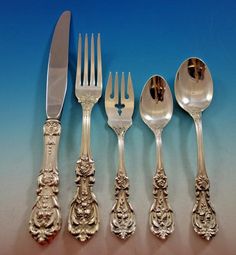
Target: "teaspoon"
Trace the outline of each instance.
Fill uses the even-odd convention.
[[[167,182],[167,177],[165,173],[162,158],[162,142],[161,135],[163,129],[171,119],[173,111],[173,101],[170,89],[166,81],[160,76],[155,75],[150,78],[146,83],[143,89],[140,100],[140,113],[143,120],[146,125],[152,130],[154,134],[156,139],[157,157],[157,163],[156,172],[153,178],[153,191],[154,201],[151,207],[149,215],[149,219],[150,229],[153,234],[162,239],[166,239],[166,237],[174,231],[174,223],[173,212],[170,205],[168,201]]]
[[[215,211],[210,201],[209,188],[210,188],[209,179],[206,171],[203,147],[202,124],[202,112],[208,107],[212,100],[213,94],[213,83],[210,72],[206,64],[200,58],[189,58],[182,63],[177,72],[175,80],[175,94],[178,104],[186,111],[190,114],[194,121],[197,135],[198,158],[197,175],[195,181],[196,199],[192,214],[192,223],[195,232],[207,240],[209,240],[218,232],[218,225],[216,221],[216,216]]]

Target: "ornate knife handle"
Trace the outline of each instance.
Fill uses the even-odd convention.
[[[59,179],[57,165],[57,154],[61,131],[61,126],[58,120],[51,119],[46,121],[43,129],[44,131],[44,141],[45,145],[44,150],[44,158],[41,171],[38,180],[37,199],[35,204],[32,210],[29,223],[29,230],[32,236],[38,243],[43,244],[47,243],[54,238],[61,228],[62,223],[57,196],[58,190]]]
[[[218,225],[216,219],[216,214],[214,209],[210,201],[210,193],[209,191],[210,185],[208,177],[205,175],[198,175],[195,181],[195,187],[196,201],[193,210],[192,217],[192,221],[193,227],[195,232],[207,240],[209,240],[214,236],[215,236],[218,231]]]
[[[163,168],[161,168],[157,170],[156,174],[153,178],[153,189],[154,201],[152,205],[150,210],[149,219],[150,229],[153,234],[162,239],[166,239],[174,230],[174,221],[173,212],[168,202],[168,192],[167,190],[168,186],[167,181],[167,177]]]

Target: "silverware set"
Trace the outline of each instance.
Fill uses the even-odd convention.
[[[37,198],[30,215],[29,230],[32,236],[38,243],[43,244],[50,242],[61,229],[62,221],[59,204],[57,199],[59,180],[57,161],[57,154],[61,132],[60,119],[67,87],[68,56],[70,21],[70,12],[66,11],[61,15],[55,28],[50,50],[47,79],[46,110],[47,120],[43,127],[44,141],[44,153],[42,165],[38,179]],[[81,145],[79,158],[76,164],[76,182],[77,189],[70,207],[68,219],[68,231],[77,239],[83,242],[91,238],[99,230],[99,206],[93,190],[93,185],[95,181],[95,163],[92,156],[90,141],[91,111],[102,95],[102,58],[100,33],[96,37],[91,34],[90,43],[87,33],[83,39],[79,33],[75,94],[82,107],[82,124]],[[177,102],[193,119],[196,127],[198,155],[197,175],[195,181],[196,199],[192,213],[192,223],[194,231],[206,240],[210,240],[218,231],[215,211],[210,200],[210,187],[204,160],[201,114],[209,105],[213,96],[213,84],[210,72],[207,66],[201,59],[195,57],[188,59],[182,63],[176,74],[174,89]],[[136,219],[134,210],[129,201],[129,183],[128,172],[125,166],[125,134],[132,125],[132,117],[134,109],[134,91],[130,72],[127,77],[122,73],[120,78],[117,72],[114,78],[110,72],[105,93],[105,109],[108,119],[108,124],[116,134],[118,141],[119,161],[115,181],[114,204],[111,210],[110,219],[110,229],[119,239],[127,239],[136,231]],[[158,75],[152,75],[144,86],[141,94],[139,108],[142,120],[152,131],[155,137],[157,161],[155,173],[153,179],[153,200],[149,214],[149,226],[152,233],[160,239],[166,239],[174,230],[174,212],[168,200],[168,191],[167,176],[164,166],[162,154],[162,133],[165,127],[171,119],[173,112],[173,103],[172,94],[168,84],[164,78]]]

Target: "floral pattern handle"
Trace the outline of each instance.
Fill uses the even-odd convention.
[[[95,181],[95,177],[94,176],[95,172],[94,161],[87,155],[82,155],[77,163],[76,172],[76,177],[77,191],[73,200],[72,201],[69,214],[68,225],[68,230],[71,234],[75,236],[75,238],[81,241],[85,241],[89,239],[98,231],[99,225],[99,221],[98,204],[95,196],[92,191],[92,187]]]
[[[192,218],[192,222],[194,230],[197,233],[202,237],[207,240],[209,240],[214,236],[215,236],[218,231],[218,225],[216,219],[216,214],[214,209],[210,201],[210,195],[209,191],[210,185],[208,177],[205,175],[198,175],[195,181],[196,199],[196,201],[193,209]]]
[[[57,197],[59,180],[57,164],[57,154],[61,131],[61,126],[59,120],[47,120],[44,126],[44,142],[45,144],[43,164],[38,179],[37,200],[32,210],[29,223],[29,230],[32,236],[38,243],[43,244],[47,243],[54,238],[61,228],[62,221]]]
[[[110,221],[111,231],[119,238],[124,240],[131,236],[135,232],[136,226],[136,222],[134,210],[129,202],[129,179],[126,173],[125,163],[124,156],[124,140],[125,134],[129,126],[123,126],[121,127],[112,127],[116,134],[118,138],[119,158],[119,165],[117,173],[115,180],[115,203],[111,211],[111,216]]]
[[[149,217],[150,229],[152,233],[161,239],[166,239],[174,230],[174,221],[173,212],[168,202],[168,195],[167,186],[168,188],[167,181],[167,177],[165,173],[163,168],[161,168],[157,170],[156,174],[153,178],[153,189],[154,201],[151,207]]]
[[[115,180],[115,195],[116,201],[112,209],[111,214],[110,224],[111,226],[111,231],[118,237],[122,239],[125,239],[131,236],[135,231],[136,226],[135,215],[133,209],[131,205],[128,201],[129,193],[129,180],[127,176],[119,171]]]

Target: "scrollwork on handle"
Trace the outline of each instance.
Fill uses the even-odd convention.
[[[150,229],[153,234],[162,239],[166,239],[168,235],[170,235],[174,230],[174,221],[173,212],[168,202],[168,195],[167,186],[168,188],[167,181],[167,177],[164,171],[164,169],[158,169],[157,173],[156,174],[153,178],[153,189],[154,201],[151,207],[149,217]]]
[[[215,236],[218,231],[218,225],[216,221],[216,216],[215,211],[210,201],[210,197],[209,190],[210,186],[208,177],[205,175],[198,175],[195,181],[196,197],[196,201],[193,209],[192,218],[192,222],[194,229],[194,231],[202,237],[207,240],[209,240],[214,236]]]
[[[41,244],[47,243],[54,238],[57,233],[61,228],[61,222],[62,222],[57,198],[59,179],[58,175],[57,162],[57,152],[61,131],[61,126],[59,120],[47,120],[44,126],[45,147],[44,156],[44,160],[43,165],[38,178],[37,200],[32,210],[29,223],[29,230],[32,236],[35,240]]]
[[[99,221],[98,206],[95,195],[92,191],[92,187],[95,180],[94,176],[95,172],[94,161],[87,155],[82,155],[78,161],[76,169],[76,173],[77,179],[76,177],[77,190],[76,194],[71,204],[68,222],[68,229],[71,234],[75,236],[75,238],[81,241],[85,241],[91,238],[94,233],[98,231],[99,225]]]
[[[112,209],[111,216],[110,224],[111,226],[111,231],[115,234],[121,239],[125,239],[129,237],[134,233],[136,228],[135,215],[132,208],[130,203],[128,202],[129,192],[129,181],[128,177],[124,174],[123,174],[118,171],[117,178],[116,176],[115,183],[115,193],[116,201]]]

